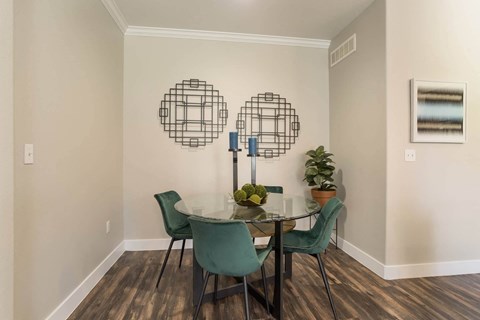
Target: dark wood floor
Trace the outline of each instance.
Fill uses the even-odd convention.
[[[410,319],[414,320],[429,319],[466,319],[471,320],[480,319],[480,274],[387,281],[377,276],[340,250],[329,248],[327,254],[323,256],[340,319]],[[179,249],[171,253],[169,262],[161,282],[160,291],[155,290],[155,283],[166,251],[125,252],[87,297],[68,319],[191,319],[193,314],[191,290],[192,286],[192,250],[186,250],[182,268],[178,270]],[[293,255],[293,279],[285,281],[284,302],[286,319],[333,319],[323,283],[315,259],[305,255]],[[219,301],[215,304],[207,303],[202,306],[200,319],[240,319],[244,318],[243,307],[243,295],[239,294]],[[260,304],[251,298],[250,302],[252,319],[271,319]],[[273,274],[273,253],[266,262],[267,274]],[[219,287],[232,283],[233,279],[220,277]],[[269,288],[271,298],[273,294],[273,283]],[[259,273],[251,278],[261,278]],[[213,277],[210,284],[213,288]]]

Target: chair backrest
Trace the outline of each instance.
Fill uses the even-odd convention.
[[[166,231],[169,236],[174,237],[174,232],[179,229],[189,224],[186,216],[177,211],[174,207],[175,203],[181,200],[181,198],[176,191],[168,191],[166,192],[153,195],[157,201],[159,205],[161,210],[165,228]]]
[[[340,212],[344,205],[338,198],[334,197],[329,200],[322,208],[315,224],[310,232],[315,236],[316,240],[314,245],[318,250],[319,252],[324,250],[327,248],[334,225],[337,218]]]
[[[216,274],[239,277],[247,275],[259,269],[261,265],[259,260],[249,231],[244,221],[238,220],[216,220],[193,216],[188,218],[192,229],[193,237],[194,253],[197,260],[201,267],[210,272]]]
[[[283,194],[283,187],[281,186],[265,186],[266,191],[270,193],[276,193]]]

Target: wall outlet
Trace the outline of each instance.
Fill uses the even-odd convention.
[[[416,151],[413,149],[405,149],[405,161],[409,162],[413,162],[416,161]]]
[[[108,234],[110,233],[110,220],[107,220],[106,223],[106,227],[105,231],[107,235]]]

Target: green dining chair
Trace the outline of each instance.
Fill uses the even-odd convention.
[[[263,263],[272,249],[270,245],[263,249],[256,249],[251,241],[251,237],[245,222],[240,220],[216,220],[193,216],[188,218],[192,229],[194,250],[195,257],[198,263],[206,272],[204,279],[201,295],[195,311],[194,320],[197,319],[210,275],[223,275],[235,277],[242,277],[243,281],[245,308],[246,320],[250,319],[249,311],[247,281],[247,276],[261,268],[265,296],[265,300],[267,312],[269,312],[269,303],[265,272]]]
[[[163,274],[174,242],[178,240],[183,240],[179,265],[179,269],[181,267],[186,239],[192,239],[192,231],[186,216],[177,211],[174,207],[175,203],[181,200],[181,198],[176,191],[167,191],[167,192],[156,194],[154,196],[160,207],[166,232],[172,238],[167,252],[155,287],[158,289],[161,278]]]
[[[327,248],[335,222],[340,212],[343,207],[343,203],[337,198],[331,198],[321,210],[318,218],[312,229],[308,230],[294,230],[288,233],[284,234],[283,247],[284,253],[304,253],[316,257],[326,290],[332,311],[335,319],[338,319],[336,310],[330,289],[325,269],[320,254],[323,251]],[[271,238],[270,245],[274,246],[274,238]]]
[[[283,194],[283,187],[281,186],[265,186],[266,191],[269,193],[274,193]]]

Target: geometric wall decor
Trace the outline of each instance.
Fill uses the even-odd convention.
[[[189,79],[178,83],[165,94],[159,109],[159,116],[165,131],[169,132],[169,137],[174,139],[176,143],[192,148],[203,147],[208,143],[212,143],[224,129],[228,116],[227,104],[219,94],[219,90],[214,90],[213,86],[197,79]]]
[[[245,102],[237,116],[236,127],[239,133],[241,144],[242,142],[247,149],[248,137],[257,137],[257,148],[258,156],[266,158],[278,157],[290,149],[298,137],[300,126],[299,118],[295,111],[285,99],[276,94],[269,92],[259,94]]]
[[[454,82],[447,82],[425,81],[411,79],[411,142],[432,142],[455,143],[464,143],[466,140],[466,83]]]

